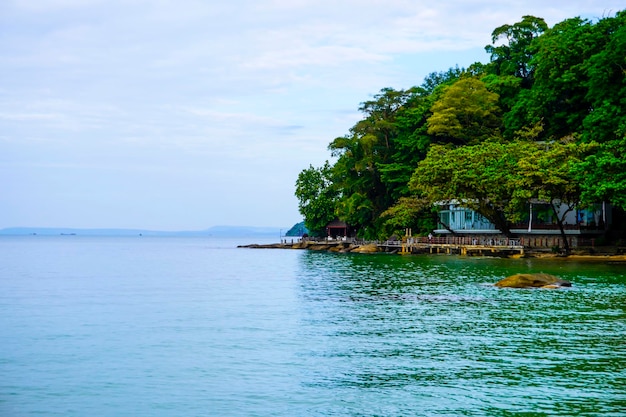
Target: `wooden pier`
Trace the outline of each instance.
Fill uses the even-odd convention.
[[[318,240],[310,239],[287,242],[287,239],[276,244],[256,245],[245,245],[240,247],[260,248],[307,249],[321,251],[371,253],[376,252],[396,253],[402,255],[415,254],[453,254],[467,256],[519,257],[525,255],[524,247],[518,239],[488,239],[480,240],[476,238],[448,237],[431,238],[421,237],[411,238],[400,240],[393,240],[372,242],[352,239],[330,239]]]
[[[418,254],[422,253],[435,254],[456,254],[466,256],[510,256],[515,255],[520,256],[524,256],[524,248],[519,239],[495,239],[491,238],[487,239],[482,239],[466,237],[434,237],[430,238],[424,237],[411,237],[398,241],[389,241],[378,244],[384,251],[389,252],[396,251],[401,254]]]
[[[524,256],[524,247],[520,245],[479,245],[447,244],[426,244],[418,243],[406,244],[386,243],[381,245],[385,252],[391,252],[395,251],[401,254],[421,254],[425,253],[432,254],[456,254],[466,256],[508,256],[515,255]]]

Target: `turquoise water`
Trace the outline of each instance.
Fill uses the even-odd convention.
[[[621,416],[626,415],[626,265],[432,256],[364,255],[334,254],[292,250],[236,249],[236,244],[263,242],[189,238],[0,237],[0,417],[41,416]],[[574,283],[574,288],[562,290],[523,290],[497,289],[488,285],[507,275],[525,271],[553,273]]]

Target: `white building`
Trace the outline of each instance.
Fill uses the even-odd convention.
[[[457,202],[453,201],[447,204],[442,204],[443,209],[439,213],[440,227],[433,232],[440,234],[449,234],[453,232],[459,234],[501,234],[494,224],[478,213],[470,209],[463,207]],[[600,204],[590,209],[573,209],[566,213],[569,207],[565,204],[561,204],[558,216],[562,218],[566,235],[601,235],[611,223],[611,207],[606,204]],[[528,204],[528,213],[525,219],[519,223],[512,225],[511,232],[517,235],[554,235],[561,234],[556,217],[550,204],[535,201]]]

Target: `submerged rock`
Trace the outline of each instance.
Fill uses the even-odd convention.
[[[542,273],[538,273],[534,274],[516,274],[505,278],[494,284],[496,287],[511,288],[552,288],[571,287],[571,282],[559,278],[553,275]]]

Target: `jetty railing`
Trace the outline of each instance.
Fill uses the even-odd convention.
[[[328,237],[317,238],[309,237],[302,239],[311,242],[325,242],[332,243],[343,242],[358,245],[375,244],[390,247],[398,247],[416,245],[446,245],[469,246],[498,247],[524,247],[530,249],[553,249],[563,246],[562,238],[560,235],[544,236],[528,236],[509,238],[502,236],[434,236],[430,237],[426,236],[415,236],[399,238],[394,238],[382,241],[376,240],[365,240],[352,237],[326,238]],[[586,246],[594,247],[597,244],[596,239],[590,238],[582,238],[578,236],[567,236],[568,243],[571,248]]]

